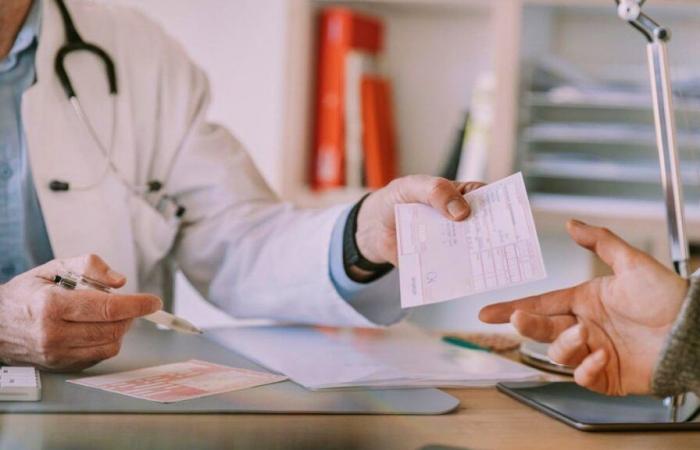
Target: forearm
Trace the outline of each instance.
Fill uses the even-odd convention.
[[[696,273],[690,280],[690,286],[683,307],[664,347],[655,369],[652,381],[652,393],[661,396],[668,396],[690,391],[700,394],[700,274]]]

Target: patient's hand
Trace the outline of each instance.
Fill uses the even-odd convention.
[[[111,294],[93,290],[68,290],[55,285],[51,281],[55,275],[70,271],[88,276],[113,288],[122,287],[126,281],[123,276],[111,270],[99,257],[90,255],[78,258],[53,261],[17,276],[0,287],[0,360],[6,364],[31,364],[45,369],[60,370],[79,370],[116,355],[120,349],[122,338],[134,318],[154,312],[161,308],[161,301],[155,296],[144,294],[129,295]]]
[[[553,342],[549,351],[550,358],[564,364],[576,366],[575,382],[592,390],[610,395],[642,394],[650,391],[654,367],[666,338],[679,312],[688,288],[686,281],[648,255],[630,245],[606,229],[590,226],[577,221],[567,223],[568,232],[578,244],[594,252],[613,269],[615,275],[596,278],[577,286],[524,299],[488,306],[480,311],[480,319],[489,323],[511,322],[521,334],[541,342]]]

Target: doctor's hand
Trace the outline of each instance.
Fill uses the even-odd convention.
[[[71,271],[99,281],[112,288],[122,287],[127,280],[123,276],[111,270],[108,265],[97,256],[89,255],[84,257],[62,260],[55,260],[19,275],[0,287],[0,360],[7,365],[31,364],[48,370],[79,370],[116,355],[119,351],[123,337],[134,318],[155,312],[161,308],[161,301],[155,296],[144,294],[126,295],[112,294],[86,289],[70,290],[57,286],[51,281],[55,275]]]
[[[521,334],[541,342],[553,342],[549,350],[549,357],[559,363],[575,366],[575,382],[592,390],[609,395],[644,394],[650,392],[653,371],[667,336],[679,313],[688,288],[686,281],[648,255],[633,247],[606,229],[590,226],[577,221],[570,221],[567,225],[568,232],[579,245],[594,252],[613,269],[614,275],[597,278],[577,286],[520,300],[487,306],[480,311],[480,319],[489,323],[502,323],[510,321]]]
[[[394,210],[395,204],[408,203],[422,203],[432,207],[450,220],[459,221],[463,220],[469,216],[470,210],[469,205],[462,195],[485,184],[477,182],[462,182],[450,181],[446,179],[424,175],[413,175],[396,179],[383,188],[369,195],[363,203],[358,214],[356,239],[359,250],[366,259],[375,263],[382,263],[389,262],[397,266],[397,243]]]

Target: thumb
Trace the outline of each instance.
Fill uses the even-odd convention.
[[[465,191],[469,189],[470,184],[457,182],[453,182],[443,178],[420,175],[415,175],[398,179],[395,185],[399,199],[399,203],[408,203],[417,202],[429,205],[441,213],[447,218],[453,220],[462,220],[469,216],[470,212],[470,208],[466,200],[463,195]]]
[[[126,282],[126,277],[110,268],[110,267],[103,259],[96,255],[92,254],[71,258],[51,261],[34,269],[35,275],[48,280],[52,280],[57,275],[61,275],[70,272],[85,276],[113,288],[121,288]]]
[[[572,219],[567,222],[567,231],[572,238],[578,245],[591,251],[597,255],[607,264],[615,270],[625,263],[635,250],[632,246],[608,229],[589,225],[578,220]]]

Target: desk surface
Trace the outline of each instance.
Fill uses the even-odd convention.
[[[442,416],[332,416],[310,415],[60,415],[0,415],[0,448],[103,449],[209,449],[230,448],[239,449],[348,450],[371,449],[418,449],[429,444],[440,444],[451,450],[455,447],[470,449],[580,449],[607,448],[643,450],[700,448],[700,432],[662,433],[586,433],[577,431],[538,413],[492,389],[460,389],[447,391],[460,398],[462,404],[457,412]]]

